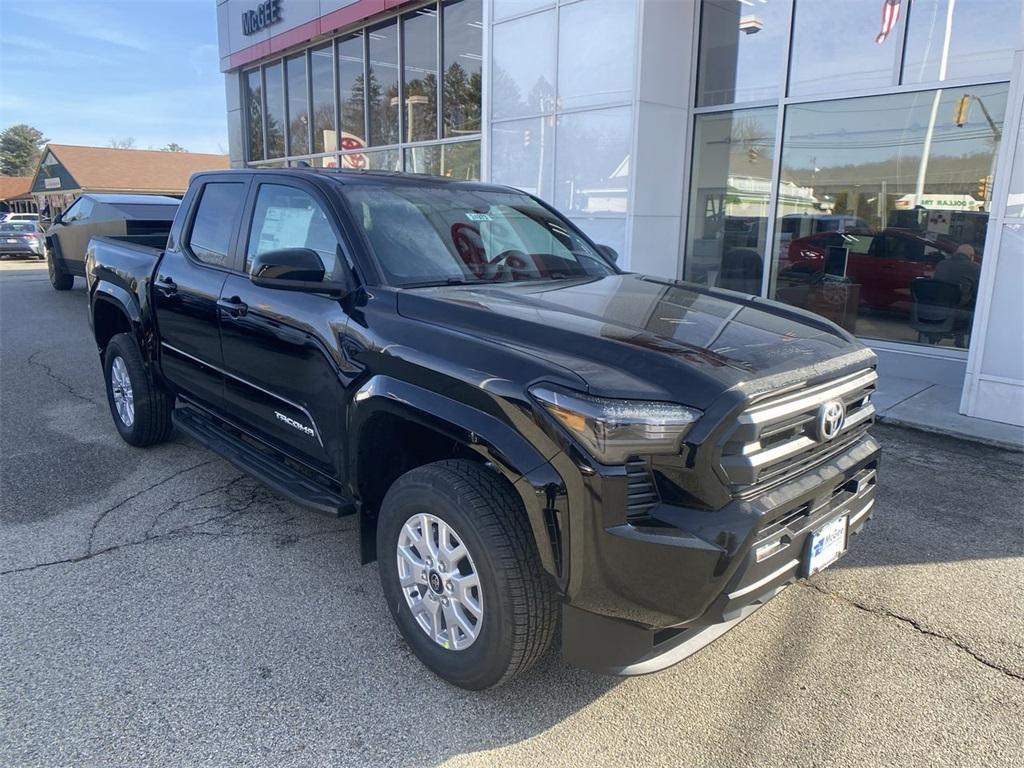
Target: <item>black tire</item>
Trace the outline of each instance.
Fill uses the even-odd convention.
[[[502,685],[529,668],[547,651],[556,628],[559,602],[551,579],[542,568],[523,504],[508,482],[488,468],[468,460],[446,460],[418,467],[401,476],[387,492],[379,514],[377,543],[378,565],[384,595],[399,630],[419,659],[440,678],[465,689],[480,690]],[[483,611],[477,638],[465,649],[451,650],[438,644],[417,624],[399,582],[397,547],[402,528],[410,518],[424,511],[442,520],[456,532],[468,550],[480,579]]]
[[[58,291],[68,291],[73,287],[74,281],[74,276],[67,273],[56,263],[54,252],[50,250],[47,255],[48,271],[50,281],[53,288]]]
[[[105,352],[103,366],[108,403],[115,426],[123,439],[132,446],[145,447],[166,441],[172,432],[171,414],[173,407],[173,398],[154,384],[149,377],[136,341],[130,334],[122,333],[114,336],[109,342]],[[133,413],[129,423],[120,415],[115,399],[112,371],[117,360],[122,360],[132,389]]]

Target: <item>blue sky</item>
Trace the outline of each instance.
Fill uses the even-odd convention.
[[[54,143],[107,146],[111,139],[134,138],[136,148],[160,148],[172,141],[197,152],[228,152],[223,75],[219,72],[215,0],[0,0],[0,128],[23,122],[35,126]]]

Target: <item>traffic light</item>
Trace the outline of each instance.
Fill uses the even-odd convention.
[[[963,94],[957,101],[955,105],[953,121],[956,127],[962,127],[967,121],[972,97],[968,94]]]
[[[531,133],[529,128],[523,130],[523,144],[524,148],[528,148],[531,143]]]
[[[992,176],[986,176],[979,179],[977,190],[977,200],[985,201],[990,199]]]

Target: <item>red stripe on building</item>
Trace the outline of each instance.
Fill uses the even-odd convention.
[[[358,0],[357,2],[329,13],[319,18],[272,36],[267,40],[256,43],[230,55],[230,69],[234,69],[259,60],[319,37],[409,3],[411,0]]]

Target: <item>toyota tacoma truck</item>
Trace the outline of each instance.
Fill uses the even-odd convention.
[[[163,250],[101,236],[89,242],[87,262],[91,325],[102,362],[113,423],[127,443],[143,447],[166,441],[174,426],[295,503],[329,514],[358,516],[361,559],[377,563],[385,601],[403,637],[425,666],[454,685],[477,690],[502,684],[530,667],[558,636],[566,661],[593,670],[629,675],[664,669],[707,645],[789,585],[835,563],[872,514],[880,449],[867,430],[874,418],[875,357],[848,333],[821,317],[758,297],[621,271],[611,247],[596,245],[572,223],[537,198],[511,188],[411,175],[305,169],[266,169],[194,175]]]

